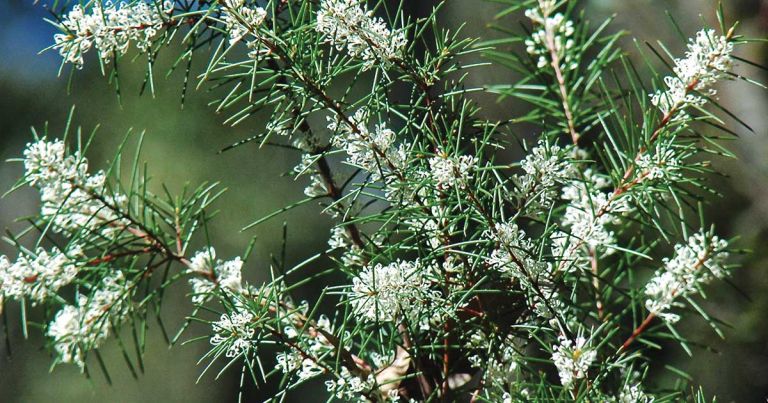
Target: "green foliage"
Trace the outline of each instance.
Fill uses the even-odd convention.
[[[193,320],[211,325],[212,334],[189,340],[211,342],[202,373],[241,367],[241,385],[278,383],[277,401],[316,378],[325,381],[330,396],[346,400],[601,401],[700,401],[702,392],[690,393],[685,373],[668,366],[681,379],[673,390],[653,390],[642,383],[655,367],[652,351],[673,340],[691,355],[698,346],[675,329],[677,314],[698,314],[721,336],[720,323],[697,304],[703,285],[728,273],[727,243],[717,237],[702,216],[701,204],[712,192],[705,180],[713,171],[706,155],[731,155],[720,143],[735,133],[720,116],[736,117],[717,103],[712,85],[726,79],[747,79],[731,72],[732,47],[749,42],[728,29],[720,11],[720,32],[704,30],[688,43],[688,54],[677,58],[660,43],[623,50],[618,47],[624,32],[610,33],[610,20],[594,26],[574,1],[497,1],[506,6],[492,26],[503,38],[482,43],[442,27],[439,1],[427,16],[412,17],[401,3],[346,0],[227,2],[135,3],[118,7],[93,2],[79,9],[53,4],[62,33],[55,45],[66,61],[78,65],[87,51],[95,48],[102,70],[120,94],[118,67],[136,46],[148,63],[142,91],[155,92],[155,61],[173,40],[184,45],[170,72],[185,69],[182,106],[190,84],[212,89],[209,105],[233,127],[248,120],[265,119],[264,130],[224,148],[222,152],[249,145],[295,149],[301,162],[289,175],[311,178],[304,198],[243,226],[244,231],[313,201],[335,221],[328,248],[291,267],[286,264],[287,234],[283,232],[283,250],[270,267],[250,268],[270,275],[266,284],[247,284],[240,276],[252,244],[241,259],[219,260],[207,235],[212,203],[222,194],[214,184],[185,189],[177,196],[148,192],[149,175],[137,151],[126,161],[127,135],[104,174],[88,173],[84,155],[95,136],[63,133],[66,151],[44,130],[29,147],[23,161],[28,173],[17,185],[39,187],[44,207],[23,233],[8,238],[23,254],[8,272],[40,271],[0,280],[6,297],[25,301],[48,273],[23,259],[41,253],[24,249],[21,237],[38,236],[36,247],[47,241],[78,267],[73,279],[60,286],[76,296],[53,289],[43,303],[51,323],[41,325],[59,362],[77,362],[86,372],[95,364],[107,372],[97,348],[108,335],[115,335],[133,376],[142,371],[149,317],[160,319],[165,290],[182,279],[190,281],[195,310],[170,343],[177,343]],[[492,122],[475,102],[484,96],[525,101],[527,110]],[[518,81],[474,88],[465,84],[486,63],[511,69]],[[305,287],[322,287],[316,301],[299,301],[294,293]],[[511,29],[507,20],[524,10],[528,19]],[[527,157],[511,164],[506,150],[519,150]],[[198,77],[191,77],[193,58],[206,66]],[[625,53],[641,54],[647,65],[638,67]],[[519,133],[535,132],[537,144],[527,144]],[[210,247],[194,253],[189,245],[203,241]],[[656,57],[672,71],[655,71]],[[106,286],[114,282],[122,287],[118,294]]]

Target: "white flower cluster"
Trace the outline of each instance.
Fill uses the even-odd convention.
[[[318,156],[317,156],[307,152],[302,153],[300,162],[293,168],[293,172],[294,172],[297,178],[302,175],[309,172],[309,173],[313,172],[311,169],[312,165],[318,160]],[[296,148],[303,150],[306,146],[308,149],[308,144],[295,144]]]
[[[685,58],[675,59],[674,75],[663,78],[668,90],[659,91],[651,95],[651,102],[666,116],[678,112],[673,118],[677,120],[687,119],[687,113],[679,111],[690,105],[700,106],[706,103],[706,99],[696,93],[706,96],[713,96],[717,93],[712,87],[719,80],[726,77],[733,64],[731,56],[733,49],[733,44],[727,37],[716,34],[713,29],[706,29],[698,32],[696,36],[689,41]]]
[[[503,387],[508,383],[512,383],[518,374],[520,355],[516,350],[517,347],[511,337],[505,339],[503,343],[498,343],[491,337],[481,330],[475,330],[469,336],[467,342],[463,343],[467,349],[482,352],[492,349],[493,353],[489,356],[483,353],[473,354],[468,357],[469,363],[475,368],[483,370],[483,378],[485,383],[493,387]]]
[[[326,36],[326,42],[331,44],[338,50],[346,49],[350,55],[363,61],[365,70],[377,65],[387,66],[402,53],[407,43],[404,30],[391,31],[382,19],[374,16],[372,11],[366,9],[363,0],[322,0],[317,16],[316,30]]]
[[[363,398],[363,394],[371,391],[374,387],[376,383],[375,377],[373,373],[370,374],[364,379],[351,373],[346,367],[342,367],[338,378],[334,380],[328,380],[325,382],[328,392],[331,392],[336,398],[348,401],[369,401]]]
[[[255,39],[246,41],[247,47],[252,50],[249,54],[250,57],[255,58],[262,53],[262,48],[259,38],[258,28],[265,21],[267,14],[266,10],[261,7],[250,7],[245,5],[245,0],[221,0],[223,6],[221,17],[225,25],[230,45],[233,45],[250,35]]]
[[[189,281],[192,286],[193,292],[192,302],[196,304],[201,304],[205,302],[213,291],[218,287],[224,291],[236,293],[242,291],[242,269],[243,261],[238,257],[229,261],[217,260],[215,249],[211,247],[197,252],[190,261],[190,263],[186,270],[187,273],[194,276]]]
[[[554,346],[552,357],[553,362],[557,368],[560,379],[563,386],[568,387],[576,380],[585,378],[590,365],[592,364],[598,354],[589,347],[587,341],[584,337],[580,336],[576,338],[575,342],[562,335],[558,337],[559,345]]]
[[[106,177],[102,170],[93,175],[88,175],[88,161],[78,153],[67,156],[65,144],[60,140],[49,141],[40,140],[28,145],[24,152],[25,160],[26,177],[30,184],[39,188],[41,195],[41,216],[51,220],[53,224],[53,230],[67,234],[77,233],[83,230],[97,232],[106,237],[119,233],[128,225],[127,221],[116,214],[116,209],[124,207],[128,199],[122,194],[109,195],[105,191]]]
[[[529,305],[537,316],[550,320],[562,310],[563,304],[556,289],[551,282],[549,274],[552,269],[551,264],[542,262],[535,258],[535,245],[515,223],[508,223],[497,223],[495,227],[495,233],[489,231],[486,235],[498,243],[498,247],[492,251],[490,256],[487,260],[490,266],[501,273],[510,275],[519,281],[528,293]]]
[[[275,368],[286,374],[294,373],[298,378],[301,381],[313,378],[326,372],[313,358],[305,356],[293,349],[287,352],[281,352],[277,354],[276,359],[277,363]],[[315,324],[309,328],[309,336],[300,339],[308,345],[307,350],[313,357],[317,357],[334,349],[334,346],[324,337],[323,332],[333,334],[333,329],[330,321],[327,316],[321,315]],[[291,338],[295,338],[298,334],[297,330],[292,326],[286,326],[284,333]]]
[[[316,198],[321,197],[325,197],[329,195],[330,191],[327,186],[321,175],[314,173],[310,176],[310,185],[304,189],[304,194],[308,197]]]
[[[430,214],[425,214],[421,217],[417,217],[409,218],[405,223],[416,233],[424,234],[428,243],[434,250],[442,246],[445,241],[443,238],[444,233],[449,229],[445,227],[449,224],[446,219],[448,213],[444,207],[437,205],[429,207]]]
[[[243,353],[247,353],[255,343],[252,339],[255,333],[253,321],[254,317],[252,313],[246,312],[239,313],[235,312],[230,314],[222,314],[220,320],[212,323],[212,329],[215,334],[210,340],[211,345],[216,346],[223,346],[226,350],[226,356],[231,358],[236,357]]]
[[[549,320],[551,324],[557,322],[556,316],[562,316],[566,310],[566,306],[560,296],[554,283],[549,279],[539,279],[536,290],[529,290],[529,304],[532,308],[534,313],[540,318]]]
[[[689,237],[686,244],[679,244],[675,246],[675,253],[672,259],[664,258],[664,268],[658,272],[648,283],[645,291],[647,296],[646,307],[650,312],[668,322],[673,323],[679,320],[679,315],[666,312],[674,305],[674,301],[679,297],[695,294],[701,285],[709,282],[714,278],[723,278],[728,274],[724,265],[729,255],[725,250],[728,245],[726,241],[714,236],[708,237],[703,231]]]
[[[49,252],[41,248],[36,251],[35,256],[19,256],[16,262],[12,263],[4,256],[0,256],[0,295],[18,300],[30,298],[34,304],[42,302],[52,295],[55,295],[60,288],[71,283],[80,271],[80,267],[73,258],[81,256],[83,252],[76,245],[65,254],[55,247]]]
[[[516,175],[512,178],[516,185],[516,196],[525,201],[529,207],[548,209],[552,204],[557,194],[557,186],[566,182],[572,175],[571,165],[560,153],[561,149],[556,145],[548,145],[543,139],[530,152],[521,163],[521,167],[526,174]]]
[[[77,305],[65,305],[56,315],[54,319],[48,326],[47,335],[54,340],[54,347],[61,362],[78,364],[81,368],[85,365],[84,361],[86,351],[98,347],[101,342],[108,337],[111,328],[122,321],[127,314],[129,306],[128,289],[124,276],[122,272],[118,271],[113,274],[104,278],[90,296],[79,295]]]
[[[355,311],[360,315],[363,320],[372,321],[393,321],[415,309],[419,302],[423,302],[430,295],[428,282],[423,275],[425,270],[418,261],[411,262],[398,260],[387,265],[378,264],[365,267],[358,277],[354,278],[350,296],[350,300]]]
[[[53,48],[57,49],[66,62],[74,63],[79,69],[83,64],[83,54],[93,48],[97,50],[100,58],[107,64],[112,57],[121,55],[127,52],[132,41],[140,51],[147,51],[173,10],[173,2],[165,1],[162,5],[150,2],[140,1],[130,4],[121,2],[116,5],[109,1],[105,3],[95,1],[89,14],[81,5],[75,5],[71,11],[63,17],[60,26],[64,33],[54,35],[55,44]]]
[[[333,146],[345,149],[348,155],[348,162],[364,169],[379,179],[394,169],[401,169],[406,159],[406,148],[404,144],[395,147],[396,136],[394,131],[388,128],[383,123],[376,125],[372,132],[367,127],[368,113],[366,109],[360,109],[350,118],[350,122],[337,122],[335,118],[328,117],[329,124],[328,129],[334,132],[338,132],[333,139]]]
[[[654,153],[649,152],[645,152],[636,160],[637,170],[639,174],[644,176],[644,180],[660,180],[673,181],[682,178],[681,169],[682,165],[675,150],[669,145],[658,143]]]
[[[540,0],[538,7],[526,10],[525,14],[539,29],[533,32],[530,38],[525,41],[526,49],[528,53],[534,56],[538,56],[537,67],[543,68],[551,64],[553,51],[557,55],[561,67],[574,70],[578,65],[574,62],[571,50],[575,43],[572,37],[574,33],[574,26],[572,21],[566,19],[562,13],[553,14],[555,7],[555,0]]]
[[[554,257],[571,262],[561,267],[571,271],[580,268],[585,260],[583,245],[592,250],[600,248],[601,253],[607,255],[615,252],[611,247],[616,241],[614,232],[607,226],[620,224],[620,215],[631,210],[628,198],[622,197],[614,197],[613,193],[607,193],[602,190],[610,187],[610,182],[606,177],[596,173],[588,168],[582,172],[583,179],[573,181],[564,187],[562,193],[562,198],[569,202],[563,217],[562,224],[570,229],[569,234],[560,232],[554,233],[552,239],[554,243],[553,252]]]
[[[463,155],[456,157],[449,156],[443,152],[439,152],[429,160],[430,169],[432,178],[440,188],[450,188],[454,187],[463,188],[467,186],[468,182],[472,177],[472,173],[478,160],[475,156]]]
[[[495,231],[489,231],[486,235],[499,244],[488,259],[489,264],[501,273],[506,273],[511,275],[524,283],[530,283],[529,278],[535,278],[546,269],[546,264],[539,262],[531,256],[531,252],[535,250],[533,242],[527,238],[525,232],[521,230],[515,223],[497,223],[495,227]]]
[[[616,403],[652,403],[655,399],[654,397],[644,392],[639,383],[637,384],[626,384],[623,388],[619,395],[618,399],[615,400]]]
[[[364,260],[362,254],[363,251],[353,240],[348,230],[344,225],[334,227],[331,231],[331,236],[329,239],[328,244],[331,249],[341,249],[345,251],[341,257],[342,262],[346,267],[359,266],[364,265]]]

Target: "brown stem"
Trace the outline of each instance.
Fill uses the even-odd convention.
[[[421,365],[418,359],[413,361],[417,371],[418,371],[417,380],[423,396],[424,400],[427,400],[432,393],[432,387],[430,383],[426,378],[424,372],[420,369]],[[403,345],[407,351],[412,351],[413,345],[409,335],[408,329],[403,322],[398,325],[398,330],[400,333]]]
[[[325,156],[321,156],[317,161],[319,173],[325,184],[331,198],[336,202],[339,202],[343,196],[341,191],[334,182],[331,169]],[[362,250],[365,248],[365,243],[358,227],[353,223],[345,223],[344,228],[347,234],[356,246]]]
[[[647,317],[643,321],[636,329],[634,329],[632,333],[628,338],[622,345],[618,351],[621,352],[627,349],[635,340],[639,336],[645,331],[652,322],[656,315],[650,312]]]
[[[545,30],[545,38],[546,46],[550,54],[550,64],[554,71],[558,86],[563,110],[566,117],[568,131],[571,136],[572,141],[574,145],[577,145],[580,138],[580,136],[575,127],[575,120],[568,99],[568,93],[564,76],[560,64],[560,57],[557,51],[555,40],[555,34],[549,26],[545,22],[544,26]]]

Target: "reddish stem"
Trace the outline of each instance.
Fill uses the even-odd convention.
[[[649,313],[642,323],[636,328],[625,342],[624,342],[619,350],[621,352],[627,349],[635,340],[639,336],[647,329],[652,322],[656,315],[653,313]]]

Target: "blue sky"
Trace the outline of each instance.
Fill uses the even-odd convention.
[[[49,50],[40,55],[39,52],[53,43],[53,35],[56,31],[55,27],[43,19],[51,16],[43,3],[36,4],[31,0],[0,0],[2,7],[6,12],[0,14],[0,55],[0,73],[4,74],[7,80],[11,74],[16,80],[48,80],[55,79],[61,60],[55,51]]]

